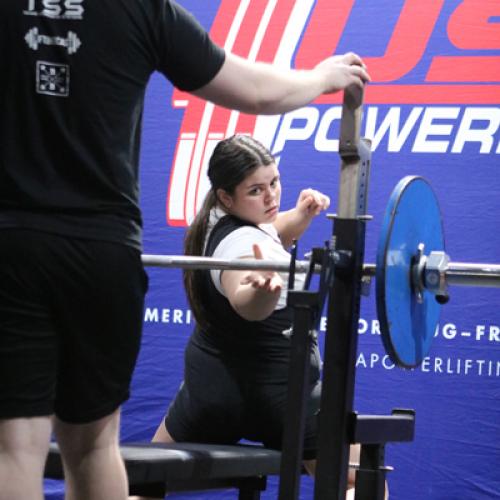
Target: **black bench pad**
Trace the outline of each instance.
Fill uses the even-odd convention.
[[[215,488],[219,485],[238,485],[239,480],[250,478],[260,478],[269,475],[279,475],[281,452],[252,445],[216,445],[193,443],[175,443],[171,444],[149,443],[126,443],[120,447],[127,471],[131,492],[150,491],[149,485],[163,492]],[[59,449],[56,443],[51,443],[45,470],[45,477],[55,479],[63,479],[63,471]]]

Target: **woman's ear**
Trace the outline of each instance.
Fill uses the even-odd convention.
[[[230,209],[232,205],[232,198],[224,189],[220,188],[219,188],[216,193],[218,199],[226,209]]]

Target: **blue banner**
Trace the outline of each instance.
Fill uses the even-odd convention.
[[[443,218],[446,249],[452,261],[500,263],[500,104],[500,3],[491,1],[425,0],[224,0],[213,2],[181,1],[200,21],[220,45],[247,58],[272,62],[283,67],[308,68],[330,54],[356,51],[366,62],[373,81],[366,90],[361,134],[372,140],[373,151],[367,211],[374,216],[367,229],[366,262],[374,262],[382,217],[392,189],[406,175],[421,175],[429,181],[438,197]],[[414,370],[402,370],[391,363],[383,348],[374,303],[374,284],[369,297],[362,299],[356,378],[356,410],[363,413],[389,414],[393,408],[411,408],[416,410],[416,432],[414,442],[387,445],[386,463],[395,469],[388,476],[392,498],[406,500],[489,500],[500,497],[500,290],[452,286],[450,302],[444,306],[429,356]],[[278,156],[283,188],[282,209],[291,208],[302,188],[313,187],[329,194],[335,212],[339,177],[338,143],[341,95],[324,96],[315,103],[283,116],[253,117],[217,108],[173,89],[163,77],[155,75],[149,84],[145,108],[141,165],[141,183],[145,254],[181,254],[184,234],[206,191],[205,164],[217,140],[236,132],[252,133]],[[149,269],[150,287],[146,302],[143,344],[132,387],[132,397],[123,408],[122,441],[150,440],[182,380],[184,346],[194,324],[183,291],[180,270]],[[322,244],[331,236],[331,222],[320,216],[300,241],[299,254]],[[235,492],[170,495],[169,498],[235,499]],[[302,498],[312,498],[312,480],[302,477]],[[271,479],[263,498],[276,498],[276,479]],[[48,482],[46,490],[56,498],[60,485]]]

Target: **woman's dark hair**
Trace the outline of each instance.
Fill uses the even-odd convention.
[[[269,165],[275,162],[273,155],[258,141],[250,136],[244,135],[234,135],[219,142],[215,148],[210,158],[207,172],[211,187],[204,200],[200,210],[197,214],[187,231],[184,243],[184,251],[185,255],[199,256],[203,255],[205,241],[207,233],[210,211],[217,203],[217,190],[222,189],[231,196],[236,187],[259,167]],[[208,326],[208,312],[204,307],[200,295],[200,280],[202,276],[202,272],[198,270],[184,270],[183,276],[185,288],[190,306],[196,321],[202,328]]]

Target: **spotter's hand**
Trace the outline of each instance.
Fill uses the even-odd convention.
[[[332,56],[320,62],[314,69],[320,72],[323,76],[325,83],[325,93],[333,93],[353,85],[363,88],[365,84],[372,80],[367,71],[366,65],[358,55],[352,52],[348,52],[347,54]]]

